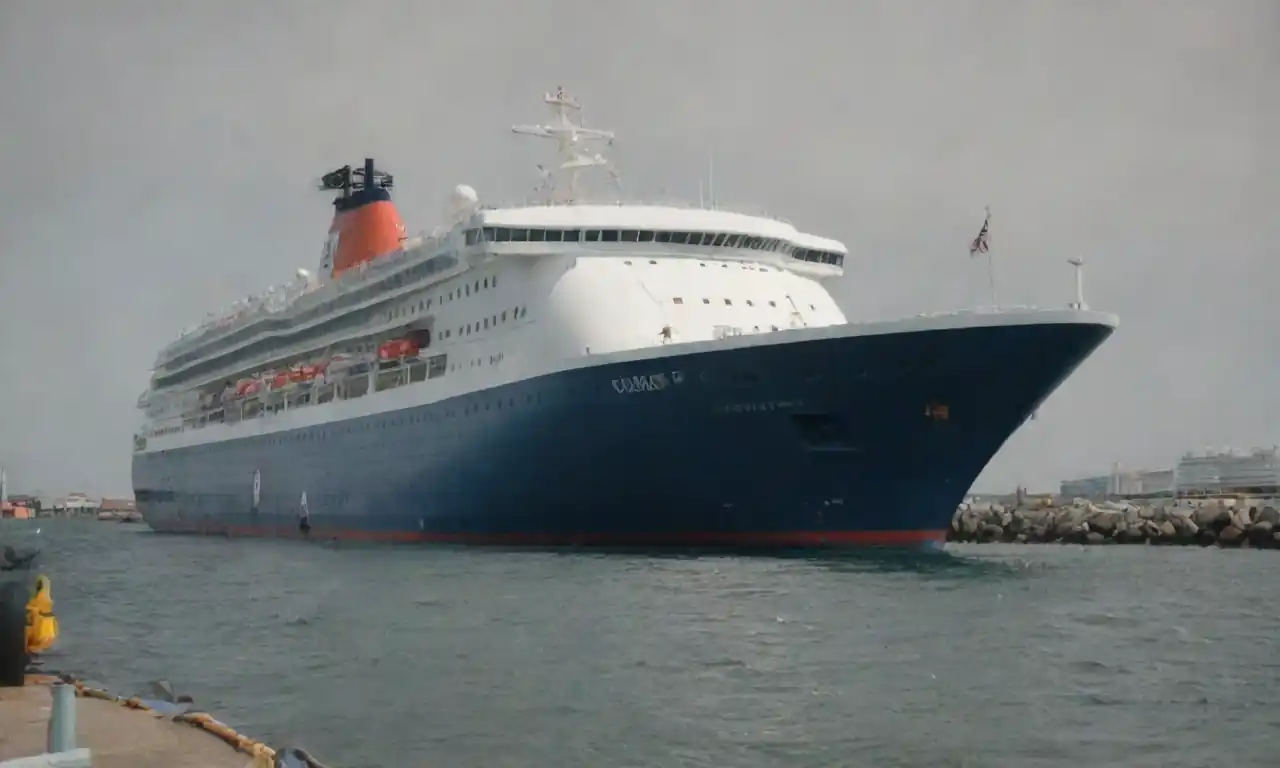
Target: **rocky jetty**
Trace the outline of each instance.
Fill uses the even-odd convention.
[[[953,519],[948,534],[948,541],[973,542],[1115,544],[1187,545],[1280,549],[1280,500],[1224,499],[1143,504],[1111,501],[1096,503],[1076,498],[1069,505],[1012,507],[983,503],[961,505]]]

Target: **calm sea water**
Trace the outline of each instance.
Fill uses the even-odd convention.
[[[1280,580],[1280,553],[1137,547],[971,547],[940,556],[827,558],[668,557],[347,545],[166,536],[119,524],[40,521],[43,571],[50,575],[63,633],[46,666],[75,671],[129,694],[162,677],[232,725],[277,745],[302,745],[337,766],[1019,766],[1274,766],[1280,763],[1280,617],[1273,591]],[[0,524],[0,544],[30,534],[33,522]]]

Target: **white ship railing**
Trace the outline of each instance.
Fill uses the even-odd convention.
[[[619,198],[579,198],[569,201],[559,201],[543,200],[530,196],[508,203],[487,203],[480,206],[478,210],[505,210],[525,208],[569,208],[577,206],[634,207],[666,207],[678,210],[697,210],[701,211],[731,213],[767,219],[789,225],[793,225],[789,219],[771,212],[762,206],[742,203],[698,203],[685,198],[667,197],[617,199]]]
[[[219,380],[290,357],[325,348],[338,343],[351,340],[354,334],[365,336],[398,327],[398,321],[391,320],[382,322],[374,320],[366,323],[358,332],[351,329],[337,329],[323,336],[303,338],[286,347],[259,353],[251,358],[240,358],[202,375],[202,381]],[[421,285],[414,281],[346,308],[343,314],[347,315],[368,309],[380,303],[391,301],[420,289]],[[324,315],[282,332],[289,334],[296,333],[333,320],[333,316]],[[423,279],[436,282],[446,280],[464,270],[462,265],[439,271]],[[265,336],[261,333],[245,340],[223,353],[227,354],[241,347],[261,341],[281,332],[267,332]],[[185,364],[177,373],[186,368],[199,364],[198,360]]]
[[[1002,314],[1006,312],[1017,311],[1038,310],[1042,308],[1032,305],[1000,305],[996,306],[985,305],[949,310],[920,313],[914,316],[920,318],[932,318],[965,315]]]
[[[449,242],[448,233],[430,236],[424,233],[406,240],[401,249],[364,263],[360,267],[346,271],[323,286],[310,291],[300,290],[287,296],[287,300],[269,303],[270,297],[266,295],[255,297],[249,308],[231,315],[229,324],[209,323],[196,333],[165,347],[156,366],[160,368],[177,355],[195,348],[198,342],[211,343],[251,326],[268,317],[279,317],[304,311],[367,286],[369,282],[386,277],[395,271],[394,267],[409,265],[438,255]]]
[[[204,406],[175,417],[158,421],[135,436],[135,450],[144,450],[147,438],[164,436],[220,424],[231,424],[258,418],[265,418],[302,407],[359,398],[371,393],[389,390],[441,377],[447,373],[447,353],[411,356],[392,361],[362,360],[353,362],[349,368],[333,374],[326,372],[309,381],[292,382],[280,388],[267,388],[269,382],[260,380],[261,391],[251,395],[236,395],[226,392],[208,396]],[[491,364],[500,364],[504,356],[500,353],[491,357]]]

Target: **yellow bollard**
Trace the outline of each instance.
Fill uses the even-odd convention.
[[[58,637],[58,623],[53,611],[53,602],[51,596],[51,585],[47,576],[41,575],[36,578],[36,591],[26,604],[26,631],[25,635],[26,651],[28,655],[40,653],[51,647]]]

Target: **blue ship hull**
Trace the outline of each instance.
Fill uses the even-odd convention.
[[[930,546],[941,544],[956,507],[992,456],[1053,390],[1115,329],[1106,323],[1060,322],[850,336],[687,353],[565,371],[405,410],[268,435],[134,455],[133,478],[138,507],[152,529],[173,532],[433,541],[475,544],[771,547]],[[303,492],[307,498],[306,526],[300,525]],[[256,505],[254,473],[261,479]]]

